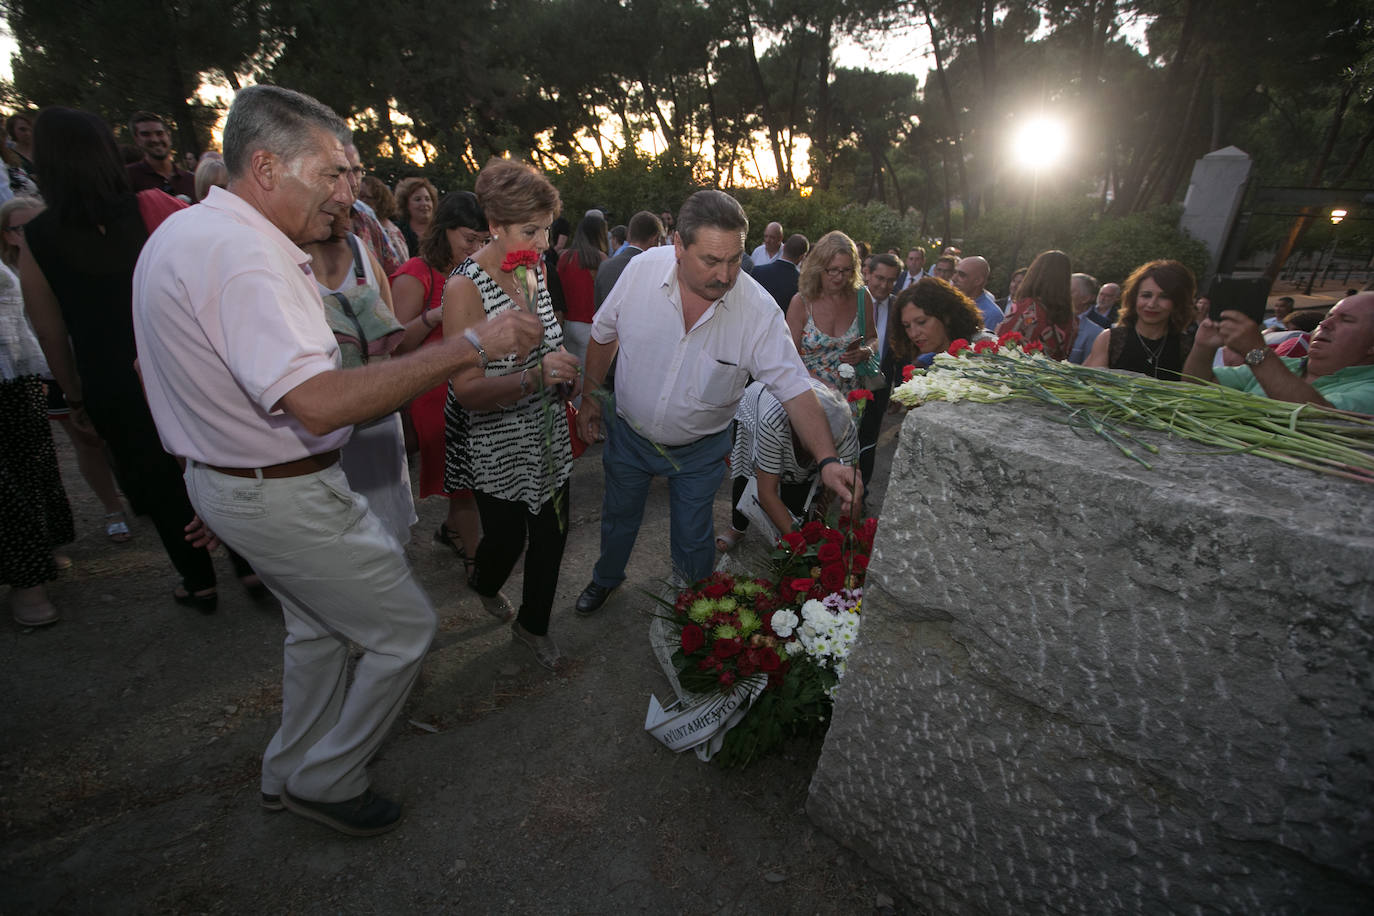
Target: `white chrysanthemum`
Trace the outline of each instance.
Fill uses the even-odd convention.
[[[782,638],[790,637],[798,624],[799,619],[795,613],[788,609],[775,611],[770,620],[770,624],[775,634]]]
[[[806,649],[799,640],[794,640],[785,644],[785,650],[788,656],[793,657],[802,654]]]

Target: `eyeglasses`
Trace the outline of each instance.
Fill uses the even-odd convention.
[[[832,267],[824,268],[824,271],[828,276],[838,278],[852,273],[852,265],[847,267]]]
[[[18,234],[23,232],[23,226],[7,226],[0,228],[0,232],[7,233],[14,233]]]

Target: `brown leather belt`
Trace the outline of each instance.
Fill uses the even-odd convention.
[[[291,478],[317,472],[332,466],[340,460],[340,453],[338,449],[288,462],[257,468],[235,468],[204,465],[210,469],[225,475],[246,478],[256,478],[260,472],[263,479]]]

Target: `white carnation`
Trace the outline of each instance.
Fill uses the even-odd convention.
[[[789,609],[775,611],[771,618],[770,623],[775,634],[781,638],[787,638],[791,636],[799,621],[797,615]]]

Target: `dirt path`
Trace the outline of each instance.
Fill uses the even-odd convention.
[[[572,529],[551,631],[574,663],[564,678],[547,674],[480,610],[451,556],[428,545],[444,509],[436,499],[423,503],[408,553],[442,618],[439,635],[406,711],[372,768],[375,787],[406,802],[407,818],[395,832],[370,840],[351,840],[287,813],[266,814],[257,807],[259,755],[277,725],[282,629],[278,610],[253,605],[233,581],[223,559],[220,611],[204,617],[169,600],[175,580],[150,524],[136,519],[132,543],[113,545],[103,535],[100,508],[85,486],[59,433],[63,472],[82,537],[67,549],[77,563],[51,588],[63,622],[42,631],[22,631],[7,618],[0,643],[6,709],[0,715],[0,912],[203,913],[291,912],[714,913],[862,913],[893,910],[889,883],[813,827],[802,810],[819,743],[803,743],[742,773],[671,754],[641,731],[648,695],[670,696],[647,643],[647,602],[633,586],[650,587],[666,574],[667,490],[656,486],[626,584],[597,616],[581,620],[570,609],[597,555],[601,470],[596,449],[579,459],[573,483]],[[728,483],[717,502],[717,520],[727,518]],[[519,566],[507,593],[518,597]]]

